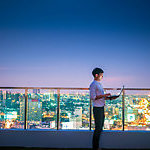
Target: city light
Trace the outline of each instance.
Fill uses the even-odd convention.
[[[88,90],[67,90],[63,90],[60,95],[59,112],[59,129],[73,129],[90,130],[90,96]],[[57,107],[58,105],[57,100],[58,96],[57,94],[57,90],[45,90],[45,94],[43,90],[28,90],[27,116],[27,129],[57,129]],[[15,129],[24,128],[25,114],[25,92],[12,90],[0,90],[0,129]],[[131,90],[128,95],[127,93],[124,97],[125,106],[124,111],[124,130],[150,130],[150,95],[146,94],[131,94]],[[115,100],[107,100],[105,107],[105,117],[104,130],[123,130],[122,118],[123,119],[122,115],[123,113],[122,102],[123,100],[121,96]],[[91,119],[91,126],[92,130],[95,129],[94,122],[93,113]],[[117,89],[113,89],[116,91],[117,93]],[[114,90],[109,91],[111,92]]]

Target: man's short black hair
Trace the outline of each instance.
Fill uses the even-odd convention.
[[[96,68],[94,69],[93,69],[92,74],[95,78],[95,75],[100,73],[104,73],[104,71],[100,68]]]

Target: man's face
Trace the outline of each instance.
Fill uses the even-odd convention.
[[[96,74],[95,77],[96,80],[101,81],[103,77],[103,73],[98,73],[100,74]]]

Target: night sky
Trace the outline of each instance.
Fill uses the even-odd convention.
[[[33,86],[44,87],[83,87],[88,88],[93,79],[91,71],[96,67],[100,67],[104,70],[103,87],[120,87],[125,84],[125,87],[150,88],[150,8],[149,10],[150,0],[105,0],[101,1],[87,0],[0,0],[0,86]]]

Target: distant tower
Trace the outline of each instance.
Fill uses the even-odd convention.
[[[0,100],[3,100],[3,93],[1,89],[0,92]]]
[[[37,94],[40,93],[40,89],[33,89],[33,93]]]
[[[28,121],[42,121],[42,102],[41,102],[38,100],[34,99],[30,99],[28,102]]]
[[[6,91],[7,90],[3,91],[3,100],[6,100]]]
[[[82,128],[82,107],[77,107],[79,108],[75,109],[75,113],[76,123],[76,129]]]

